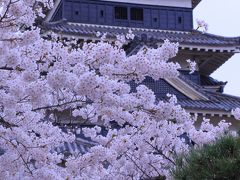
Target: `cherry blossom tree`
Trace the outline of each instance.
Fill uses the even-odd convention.
[[[101,41],[97,43],[85,43],[79,48],[72,48],[58,41],[52,36],[51,41],[41,37],[41,30],[36,25],[36,19],[44,17],[43,9],[49,9],[54,5],[52,0],[2,0],[0,6],[0,92],[1,96],[0,103],[0,147],[4,152],[0,157],[0,179],[144,179],[156,177],[163,178],[170,178],[169,169],[175,166],[174,157],[179,153],[188,152],[190,146],[181,135],[185,133],[197,146],[214,141],[218,137],[227,131],[229,124],[222,121],[215,127],[205,118],[199,130],[194,127],[195,117],[191,117],[186,111],[177,104],[177,98],[173,95],[168,95],[168,101],[157,101],[153,92],[141,83],[147,76],[157,80],[161,78],[174,78],[178,76],[179,64],[167,61],[175,56],[178,50],[178,44],[167,41],[160,47],[156,49],[145,49],[132,56],[127,56],[122,46],[126,40],[134,37],[130,32],[126,37],[120,35],[114,44],[105,41],[106,35],[102,35]],[[52,150],[65,142],[71,142],[75,140],[75,136],[70,133],[65,133],[58,127],[53,125],[55,111],[60,113],[69,109],[71,116],[80,117],[90,124],[97,124],[92,128],[84,128],[84,135],[90,138],[98,144],[90,149],[88,153],[76,156],[66,157],[62,154],[58,154]],[[134,81],[138,84],[136,92],[132,92],[129,83]],[[108,130],[107,135],[100,134],[102,126]],[[111,128],[111,122],[116,122],[119,128]],[[64,166],[59,166],[64,158]]]

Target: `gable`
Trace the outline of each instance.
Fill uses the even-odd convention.
[[[174,94],[179,99],[189,99],[189,98],[171,85],[165,80],[164,79],[160,79],[156,81],[150,77],[146,77],[146,78],[141,84],[146,86],[153,91],[155,95],[157,100],[165,99],[167,94]],[[130,82],[130,84],[132,92],[136,92],[136,87],[140,84],[136,84],[135,82]]]
[[[139,84],[142,84],[146,86],[153,91],[155,95],[158,100],[166,98],[167,93],[168,94],[174,94],[179,99],[185,99],[197,101],[200,100],[206,101],[210,99],[201,91],[201,88],[189,79],[187,81],[186,77],[183,78],[180,74],[180,77],[174,78],[170,78],[160,79],[156,81],[150,77],[146,77],[146,79],[141,83]],[[136,92],[136,87],[139,85],[132,81],[130,84],[132,92]]]

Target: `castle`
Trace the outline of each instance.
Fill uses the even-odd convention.
[[[128,33],[130,28],[135,36],[133,40],[127,42],[124,48],[128,55],[132,55],[144,48],[149,47],[159,47],[167,39],[173,42],[179,42],[179,52],[177,56],[170,61],[177,62],[181,65],[180,76],[175,79],[162,79],[155,81],[150,78],[146,78],[143,83],[153,90],[158,99],[163,99],[167,93],[174,94],[177,96],[179,104],[192,114],[197,114],[199,118],[206,117],[211,119],[214,124],[223,119],[227,120],[233,124],[232,129],[239,129],[240,125],[231,114],[231,110],[240,106],[240,98],[228,95],[223,93],[226,82],[215,80],[210,75],[236,53],[240,53],[240,37],[224,37],[202,32],[193,29],[193,12],[195,8],[202,0],[56,0],[55,6],[48,15],[44,24],[45,34],[48,34],[50,30],[65,38],[69,38],[73,37],[80,41],[98,41],[97,32],[106,33],[108,41],[115,41],[116,35]],[[193,74],[189,74],[190,70],[186,59],[194,60],[197,64],[197,70]]]

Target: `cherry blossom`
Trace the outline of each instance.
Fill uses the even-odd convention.
[[[240,108],[235,108],[237,109],[232,110],[232,115],[234,115],[234,117],[238,120],[240,120]]]
[[[1,4],[0,27],[0,56],[1,60],[0,67],[0,147],[4,152],[0,157],[0,179],[142,179],[162,176],[171,179],[169,169],[175,166],[174,157],[179,153],[188,152],[191,146],[187,141],[188,137],[198,146],[211,142],[227,131],[230,124],[222,121],[216,126],[211,125],[209,120],[204,120],[198,131],[194,125],[196,119],[179,106],[175,95],[168,95],[166,101],[157,101],[153,92],[141,83],[147,76],[157,80],[161,78],[174,78],[178,76],[179,64],[167,61],[178,53],[178,44],[166,40],[162,46],[155,49],[149,48],[139,51],[136,55],[128,56],[122,47],[129,40],[135,38],[131,31],[125,36],[119,35],[114,43],[107,42],[107,34],[98,33],[102,41],[95,43],[84,43],[82,47],[73,48],[54,38],[47,40],[41,36],[41,30],[34,25],[44,16],[43,9],[54,7],[52,0],[21,0],[17,1],[3,0]],[[56,153],[55,149],[65,142],[75,142],[75,136],[70,132],[64,132],[57,124],[65,112],[69,112],[68,118],[77,118],[93,126],[83,129],[84,135],[96,143],[87,153],[68,156]],[[132,91],[130,84],[134,80],[137,84],[136,91]],[[102,129],[106,129],[106,135],[101,133]],[[115,128],[111,125],[115,123]]]
[[[196,20],[197,24],[197,29],[202,28],[203,28],[203,32],[207,32],[209,27],[207,23],[203,20],[196,19],[198,20]]]
[[[191,61],[189,58],[187,61],[187,63],[189,63],[190,74],[194,73],[194,72],[196,69],[196,65],[197,65],[195,61]]]

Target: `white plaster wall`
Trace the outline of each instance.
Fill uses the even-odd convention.
[[[128,3],[139,4],[154,5],[165,6],[180,7],[184,7],[191,8],[192,6],[192,0],[103,0],[103,1],[120,2]]]
[[[233,124],[230,126],[230,130],[235,131],[239,131],[240,129],[240,121],[237,120],[232,117],[228,117],[224,116],[223,117],[215,116],[213,117],[209,115],[204,116],[200,116],[199,114],[197,122],[196,121],[195,125],[197,129],[199,128],[202,121],[204,117],[208,119],[210,119],[210,121],[212,124],[216,126],[221,120],[225,120],[227,122]]]

